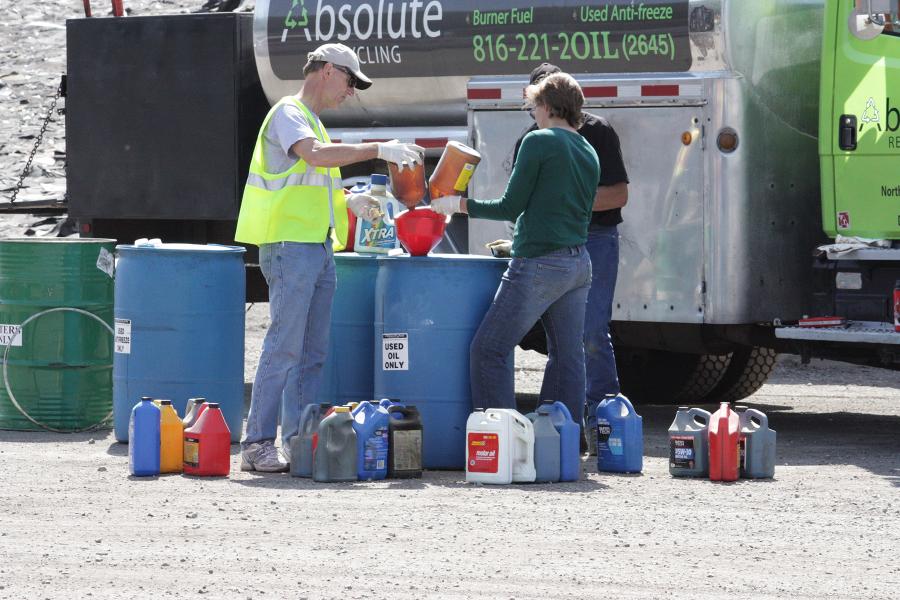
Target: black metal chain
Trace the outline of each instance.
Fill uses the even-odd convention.
[[[48,125],[52,118],[55,107],[62,93],[64,84],[62,81],[57,89],[41,127],[36,140],[20,176],[12,192],[10,203],[15,202],[18,194],[22,189],[24,181],[30,172],[33,160],[41,144]]]

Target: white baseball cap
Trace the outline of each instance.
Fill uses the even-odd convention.
[[[372,85],[372,81],[361,72],[358,58],[355,52],[346,45],[338,43],[328,43],[320,46],[306,56],[309,61],[320,61],[329,62],[335,65],[347,68],[353,75],[357,79],[356,88],[363,91]]]

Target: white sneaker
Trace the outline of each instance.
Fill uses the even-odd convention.
[[[264,442],[250,444],[243,449],[241,455],[242,459],[241,466],[241,471],[278,472],[284,472],[288,471],[289,465],[282,459],[281,455],[274,445],[273,441],[262,441]]]

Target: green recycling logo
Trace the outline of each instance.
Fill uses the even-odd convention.
[[[302,27],[307,41],[311,41],[311,37],[308,29],[309,19],[308,11],[305,6],[305,0],[292,0],[292,5],[285,18],[284,23],[284,30],[285,34],[290,30]]]

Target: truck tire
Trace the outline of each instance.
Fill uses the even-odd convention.
[[[646,404],[675,404],[698,403],[710,394],[717,386],[727,371],[731,359],[731,355],[705,355],[641,349],[616,347],[617,368],[622,393],[634,402]]]
[[[750,347],[732,352],[730,363],[725,373],[714,389],[707,395],[706,402],[735,402],[748,397],[760,389],[767,380],[776,363],[776,352],[772,349],[761,347]]]

